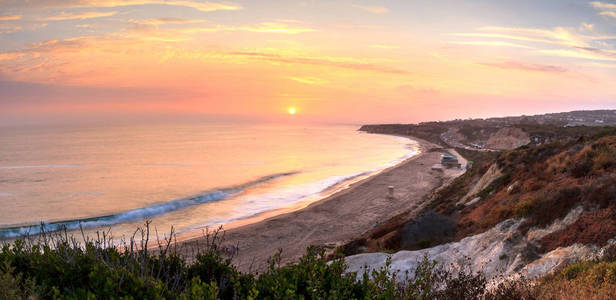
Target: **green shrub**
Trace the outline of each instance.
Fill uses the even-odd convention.
[[[564,268],[561,272],[561,273],[566,279],[571,280],[576,278],[582,273],[588,270],[589,266],[586,262],[580,262],[568,266]]]
[[[15,274],[15,268],[11,266],[8,262],[4,262],[4,264],[0,266],[0,299],[15,300],[23,299],[36,298],[36,287],[33,281],[30,279],[23,280],[21,273]]]
[[[521,201],[515,204],[514,209],[514,214],[518,217],[526,217],[532,214],[536,210],[539,205],[539,202],[546,196],[542,193],[537,193],[526,199]]]
[[[184,291],[179,297],[182,300],[213,300],[218,299],[219,290],[217,285],[214,281],[208,284],[203,283],[199,277],[193,277],[190,283],[186,287]]]
[[[169,242],[164,243],[155,251],[147,248],[147,241],[138,243],[133,241],[123,247],[112,247],[109,241],[89,240],[84,244],[77,243],[74,239],[59,234],[36,240],[24,239],[4,246],[0,252],[0,299],[177,299],[187,300],[192,299],[479,299],[490,296],[486,292],[486,278],[481,274],[468,271],[449,272],[427,257],[419,261],[414,272],[399,274],[391,269],[391,260],[387,261],[384,267],[360,274],[348,272],[344,257],[328,261],[323,248],[309,247],[305,255],[296,262],[284,266],[280,264],[280,252],[271,258],[269,267],[263,274],[244,274],[238,271],[221,249],[219,239],[209,239],[199,250],[194,263],[188,265]],[[517,290],[507,290],[514,295]]]

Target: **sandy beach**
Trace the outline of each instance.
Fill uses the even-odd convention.
[[[239,250],[233,262],[242,271],[261,271],[267,267],[267,259],[282,248],[281,263],[290,262],[300,257],[309,245],[320,245],[334,247],[360,235],[380,223],[404,211],[418,208],[427,195],[449,178],[458,176],[465,171],[457,169],[439,171],[431,170],[432,166],[440,162],[441,146],[413,137],[408,137],[418,142],[420,146],[420,153],[395,166],[383,171],[376,175],[354,184],[348,188],[299,210],[274,216],[252,224],[230,229],[225,232],[225,245],[237,245]],[[202,238],[195,238],[183,242],[186,256],[190,256],[189,249],[194,249],[194,244],[203,242]],[[394,199],[387,197],[388,186],[395,186]],[[460,161],[463,165],[466,161],[458,155]]]

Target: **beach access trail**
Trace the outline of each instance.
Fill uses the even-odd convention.
[[[302,209],[278,215],[250,224],[228,230],[224,234],[224,245],[238,246],[239,250],[232,262],[242,271],[261,272],[267,268],[267,260],[276,253],[278,249],[282,249],[281,260],[283,264],[296,260],[304,254],[308,246],[317,245],[334,247],[359,236],[370,229],[402,212],[418,208],[429,193],[449,179],[463,174],[464,170],[450,169],[443,171],[432,170],[432,166],[439,163],[442,147],[420,139],[409,137],[419,143],[419,153],[399,164],[383,171],[376,175],[355,183],[349,187],[331,196],[313,203]],[[204,242],[202,237],[184,241],[183,253],[189,257],[196,244]],[[388,186],[395,186],[395,191],[393,199],[387,196]],[[450,149],[446,149],[457,156],[461,163],[465,164],[466,160]]]

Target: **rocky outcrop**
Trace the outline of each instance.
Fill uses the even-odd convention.
[[[492,135],[486,142],[485,147],[489,149],[502,150],[507,150],[516,148],[530,143],[530,138],[528,134],[522,130],[518,128],[512,127],[506,127],[502,128]]]
[[[391,269],[405,275],[407,271],[412,275],[417,265],[425,256],[454,271],[469,266],[473,272],[483,272],[487,278],[494,279],[500,276],[515,276],[522,275],[528,278],[535,278],[549,273],[567,264],[584,259],[591,259],[600,255],[602,248],[597,246],[576,244],[567,247],[559,248],[544,254],[539,254],[537,247],[538,240],[550,233],[561,229],[576,221],[583,212],[582,207],[577,207],[569,212],[567,216],[544,228],[533,228],[523,235],[518,229],[523,220],[507,219],[486,232],[465,238],[459,241],[416,251],[400,251],[394,254],[376,253],[360,254],[347,257],[346,261],[349,267],[349,271],[362,274],[365,269],[371,270],[383,267],[388,257],[391,257]],[[614,242],[610,240],[609,245]]]

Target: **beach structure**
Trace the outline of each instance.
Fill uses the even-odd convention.
[[[388,197],[389,199],[393,199],[394,197],[394,186],[388,186]]]
[[[456,156],[449,153],[443,153],[441,157],[441,163],[443,167],[447,168],[451,168],[455,167],[459,168],[462,166],[461,165],[458,161],[457,157]]]

